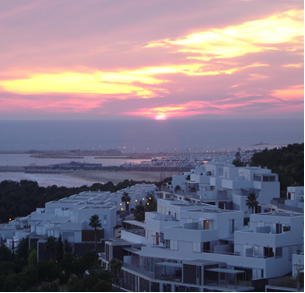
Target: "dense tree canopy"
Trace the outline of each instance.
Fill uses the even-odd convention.
[[[76,258],[70,252],[66,253],[62,249],[62,256],[58,254],[62,240],[54,238],[54,243],[56,248],[55,251],[56,259],[50,261],[42,260],[36,263],[37,255],[35,248],[29,249],[27,245],[22,245],[22,249],[17,254],[14,260],[10,250],[4,245],[0,245],[0,291],[10,292],[13,291],[66,291],[104,291],[108,292],[112,290],[110,273],[102,269],[100,263],[98,255],[95,251],[88,251],[81,258]],[[27,259],[23,258],[28,255]],[[26,239],[22,243],[26,243]]]
[[[58,187],[55,185],[47,187],[40,187],[36,182],[25,180],[18,182],[7,180],[0,182],[0,223],[5,223],[14,218],[26,216],[37,209],[44,207],[46,202],[57,200],[71,195],[90,190],[95,191],[99,190],[102,191],[109,191],[114,192],[136,184],[137,182],[126,180],[117,184],[116,186],[111,182],[104,184],[97,183],[89,187],[85,185],[77,188]]]
[[[280,149],[276,149],[268,150],[266,149],[259,153],[254,154],[252,158],[252,164],[255,166],[259,166],[266,167],[272,170],[273,173],[279,174],[280,187],[282,195],[285,194],[288,186],[304,186],[304,143],[300,144],[290,144],[286,147]]]

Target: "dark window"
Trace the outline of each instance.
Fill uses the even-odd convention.
[[[282,247],[277,247],[276,250],[275,256],[279,258],[282,257]]]

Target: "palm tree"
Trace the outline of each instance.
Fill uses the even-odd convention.
[[[251,207],[252,211],[252,215],[253,213],[253,209],[257,207],[259,202],[257,201],[258,195],[255,194],[255,192],[251,192],[247,195],[246,204],[250,210]]]
[[[89,226],[95,229],[95,251],[97,251],[97,228],[98,228],[102,227],[101,220],[100,220],[98,215],[96,214],[92,216],[91,216],[89,224]]]
[[[127,192],[124,192],[122,198],[121,197],[122,202],[125,202],[126,204],[126,211],[129,211],[129,203],[131,198]]]

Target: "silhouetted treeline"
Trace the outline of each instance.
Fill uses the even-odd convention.
[[[23,180],[19,182],[5,180],[0,183],[0,222],[5,223],[12,219],[12,220],[16,217],[20,217],[27,216],[38,208],[43,208],[46,202],[57,200],[88,190],[97,191],[97,190],[114,192],[136,184],[138,182],[126,180],[115,185],[111,182],[104,184],[96,183],[89,187],[85,185],[80,187],[66,188],[68,187],[58,187],[55,185],[47,187],[39,187],[38,183],[33,181]]]
[[[268,150],[266,149],[260,153],[254,154],[252,158],[252,162],[254,166],[259,166],[266,167],[279,175],[281,193],[282,197],[286,192],[288,186],[304,186],[304,143],[300,144],[295,144],[289,144],[288,146],[281,149],[276,149]]]
[[[16,255],[14,255],[3,243],[0,247],[0,291],[8,292],[15,291],[73,291],[71,292],[79,291],[83,292],[90,291],[100,291],[108,292],[112,290],[111,280],[111,276],[109,272],[102,269],[96,252],[91,250],[87,252],[80,258],[76,258],[71,252],[65,251],[64,246],[60,247],[58,238],[54,243],[56,259],[53,261],[40,260],[37,264],[37,255],[35,245],[29,249],[28,246],[28,238],[23,238],[20,242]]]

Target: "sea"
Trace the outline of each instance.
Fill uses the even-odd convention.
[[[239,148],[243,150],[252,149],[258,144],[283,145],[304,142],[304,119],[213,119],[175,120],[54,120],[50,121],[44,120],[0,120],[0,152],[6,152],[37,150],[103,150],[114,149],[126,153],[182,153],[189,154],[201,152],[222,151],[233,151]],[[32,164],[40,165],[49,164],[51,161],[35,159],[27,155],[13,154],[14,155],[1,154],[0,159],[0,165],[24,166]],[[117,166],[126,162],[132,162],[137,163],[138,161],[119,159],[115,160],[101,159],[97,163],[102,163],[104,167],[112,164]],[[61,182],[57,180],[53,181],[49,179],[44,181],[40,178],[32,178],[37,180],[45,186],[52,183]],[[95,158],[86,157],[85,161],[89,163],[96,163]],[[8,175],[15,180],[27,178],[21,178],[18,174]],[[6,179],[8,174],[0,173],[0,181]],[[83,182],[73,183],[68,187],[84,185]],[[59,163],[53,158],[52,163]],[[68,182],[63,181],[66,187]]]

